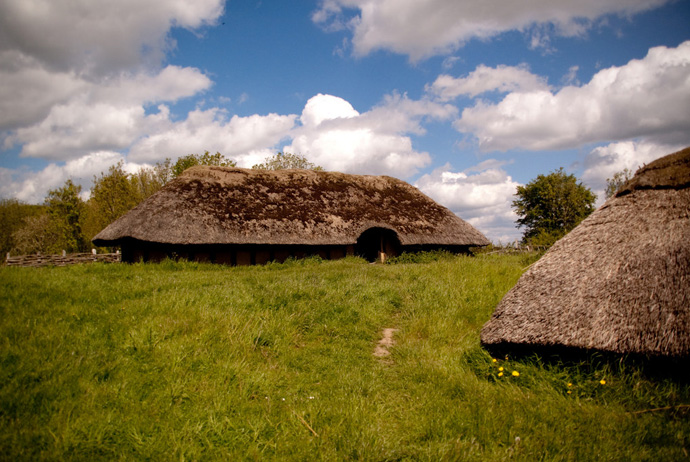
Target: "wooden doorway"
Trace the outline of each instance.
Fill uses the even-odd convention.
[[[363,232],[358,239],[355,249],[355,254],[365,259],[370,262],[384,262],[389,258],[399,254],[400,246],[400,242],[395,231],[384,228],[370,228]]]

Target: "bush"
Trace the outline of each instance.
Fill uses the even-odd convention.
[[[404,252],[400,255],[386,260],[386,264],[425,263],[429,263],[437,261],[451,259],[456,257],[456,255],[445,250],[432,250],[434,251],[412,252]]]

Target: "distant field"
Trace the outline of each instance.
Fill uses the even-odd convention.
[[[227,267],[190,263],[83,265],[64,268],[0,268],[0,460],[36,460],[386,460],[686,460],[690,444],[690,385],[668,379],[650,378],[629,364],[546,365],[537,359],[492,358],[479,344],[479,331],[499,301],[536,257],[529,254],[447,258],[426,263],[371,265],[357,259],[327,262],[311,260],[255,267]],[[389,356],[373,356],[385,328],[396,328]]]

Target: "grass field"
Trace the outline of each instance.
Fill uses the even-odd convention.
[[[653,377],[626,362],[610,363],[596,360],[567,365],[542,362],[537,358],[494,358],[479,346],[479,331],[501,299],[535,257],[522,255],[486,255],[407,264],[371,265],[355,258],[325,263],[313,260],[255,267],[227,267],[189,263],[85,265],[62,268],[0,268],[0,457],[4,460],[410,460],[684,460],[690,450],[689,385],[676,379]],[[379,358],[372,355],[384,328],[395,328],[390,356]]]

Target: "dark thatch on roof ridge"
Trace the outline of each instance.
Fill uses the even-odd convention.
[[[339,245],[354,244],[363,231],[373,227],[395,230],[402,245],[482,246],[490,243],[480,232],[406,182],[386,176],[370,176],[306,170],[280,170],[276,171],[198,166],[187,170],[180,176],[99,233],[92,241],[97,245],[118,245],[128,239],[164,244],[201,245],[212,244],[305,245]]]
[[[690,357],[690,186],[690,148],[658,160],[641,169],[618,193],[557,243],[525,273],[499,304],[481,332],[481,342],[488,348],[500,349],[509,346],[524,348],[532,346],[543,351],[545,347],[564,348],[686,359]]]
[[[681,189],[690,187],[690,165],[688,159],[690,156],[690,147],[683,150],[666,156],[656,160],[647,165],[640,168],[636,173],[634,177],[624,184],[616,194],[617,197],[623,196],[636,190],[651,189]]]

